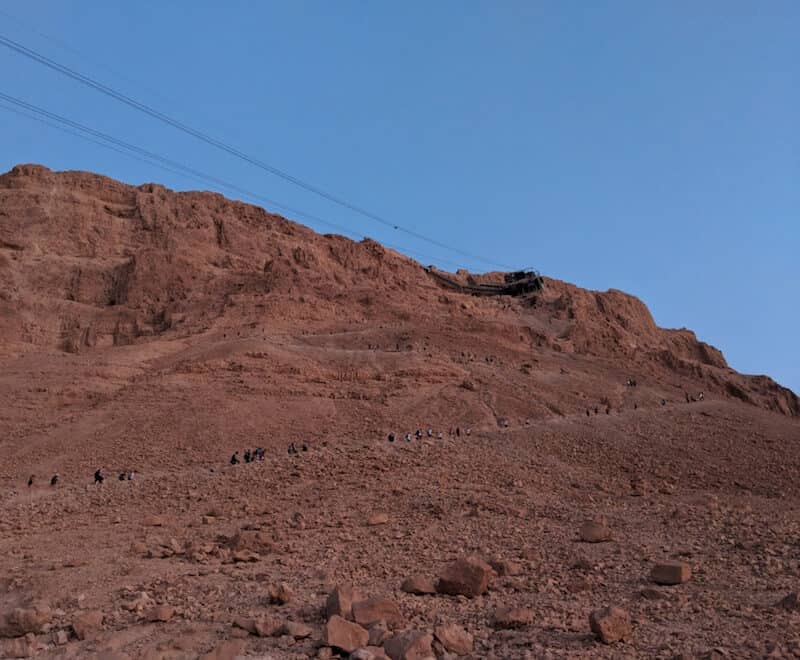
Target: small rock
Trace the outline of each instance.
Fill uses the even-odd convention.
[[[434,582],[432,579],[422,575],[415,575],[406,579],[401,586],[401,590],[407,593],[417,595],[421,595],[436,594],[436,587]]]
[[[69,640],[69,635],[67,631],[62,629],[57,631],[53,635],[53,643],[58,646],[62,646],[67,644]]]
[[[381,597],[374,597],[369,599],[355,602],[352,605],[353,620],[360,625],[365,626],[381,621],[385,621],[391,628],[400,625],[404,622],[404,618],[395,603],[387,598]]]
[[[534,621],[535,616],[533,610],[526,608],[503,607],[498,609],[495,613],[493,622],[496,628],[505,629],[515,629],[525,627],[531,625]]]
[[[293,597],[293,593],[290,587],[284,582],[268,585],[268,599],[271,604],[284,605],[290,602]]]
[[[464,557],[447,566],[439,577],[436,587],[439,593],[450,595],[463,595],[471,598],[485,593],[496,576],[495,571],[487,564],[476,557]]]
[[[442,645],[446,651],[458,655],[467,655],[473,651],[474,643],[474,637],[463,628],[455,624],[437,626],[434,631],[435,637]]]
[[[236,617],[233,621],[232,625],[236,628],[244,630],[250,634],[261,636],[272,636],[268,634],[263,635],[258,632],[257,623],[255,619],[242,617]]]
[[[688,564],[678,561],[670,560],[656,564],[651,572],[651,578],[653,582],[662,585],[675,585],[687,582],[691,576],[691,568]]]
[[[393,660],[428,660],[433,657],[433,652],[431,646],[434,637],[430,634],[414,630],[410,630],[399,633],[387,641],[384,645],[384,649],[387,655]]]
[[[369,634],[364,628],[357,624],[350,622],[338,615],[334,615],[328,621],[323,631],[323,640],[326,645],[339,649],[345,652],[350,653],[359,648],[366,646],[369,640]]]
[[[604,644],[611,644],[629,637],[632,632],[631,620],[629,615],[626,611],[616,607],[608,607],[592,612],[589,618],[590,628]]]
[[[369,517],[368,521],[368,525],[373,526],[383,525],[388,523],[390,518],[388,514],[383,512],[379,512],[381,513],[376,513]]]
[[[588,521],[581,526],[579,533],[581,540],[588,543],[597,543],[610,541],[612,537],[610,530],[605,524],[594,521]]]
[[[96,639],[99,634],[102,630],[104,616],[102,612],[94,610],[82,613],[73,621],[72,626],[76,636],[80,640],[91,640]]]
[[[161,516],[154,515],[146,517],[144,521],[144,525],[148,526],[161,527],[165,525],[165,519]]]

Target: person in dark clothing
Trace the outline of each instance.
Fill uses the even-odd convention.
[[[388,440],[391,444],[392,443],[395,441],[395,434],[393,433],[389,433],[388,436]]]
[[[125,481],[126,479],[126,471],[125,473],[124,471],[120,473],[118,478],[120,482],[121,481]]]
[[[251,461],[251,454],[249,450],[245,450],[243,457],[244,457],[244,462],[246,463],[250,463]]]
[[[595,406],[594,409],[594,414],[597,415],[599,411],[598,406]]]
[[[50,481],[51,488],[56,486],[59,479],[59,474],[54,474],[56,475],[53,475]]]
[[[28,480],[27,484],[29,488],[31,488],[34,482],[34,475],[31,475]]]
[[[460,428],[461,427],[456,427],[456,437],[460,438],[461,433]]]
[[[96,484],[100,484],[100,486],[103,482],[105,477],[102,473],[102,469],[97,469],[95,473],[94,474],[94,483]]]
[[[308,443],[304,442],[301,447],[302,451],[305,452],[309,451],[310,446],[309,445]]]
[[[239,464],[238,451],[237,451],[231,456],[230,463],[231,465],[235,465]]]
[[[588,409],[586,409],[586,416],[589,417],[590,417],[590,410]]]
[[[295,443],[293,442],[289,444],[288,450],[288,454],[292,455],[297,454],[298,454],[298,450]]]

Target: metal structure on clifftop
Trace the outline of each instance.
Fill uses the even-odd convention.
[[[463,293],[479,296],[519,296],[540,291],[544,286],[544,280],[540,273],[534,270],[523,270],[504,273],[504,284],[480,284],[474,281],[471,276],[467,276],[467,283],[463,283],[437,270],[432,265],[424,269],[440,286]]]

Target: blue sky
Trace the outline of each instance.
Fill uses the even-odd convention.
[[[640,2],[327,2],[121,2],[117,0],[30,1],[0,6],[0,33],[345,199],[440,242],[503,264],[537,267],[542,273],[595,289],[618,288],[642,297],[661,326],[690,328],[723,351],[733,367],[747,373],[765,373],[800,392],[798,284],[800,280],[800,4],[794,0],[644,3]],[[417,240],[325,201],[0,47],[0,91],[106,132],[381,241],[422,253],[421,262],[486,271],[486,264]],[[176,189],[197,189],[198,184],[0,109],[0,170],[21,162],[39,162],[55,169],[90,169],[133,183],[158,181]]]

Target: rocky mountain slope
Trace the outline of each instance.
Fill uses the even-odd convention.
[[[797,549],[800,401],[768,377],[737,374],[720,353],[687,330],[658,329],[643,302],[620,291],[592,292],[548,278],[543,292],[517,297],[475,297],[444,288],[419,264],[374,242],[321,234],[261,209],[209,193],[174,193],[154,183],[133,187],[97,175],[22,164],[0,179],[0,657],[107,658],[331,658],[365,646],[352,657],[526,658],[557,657],[788,657],[800,649]],[[265,461],[230,466],[231,453],[265,447]],[[501,282],[503,273],[451,275],[461,282]],[[287,454],[290,441],[308,450]],[[98,467],[108,479],[92,484]]]

